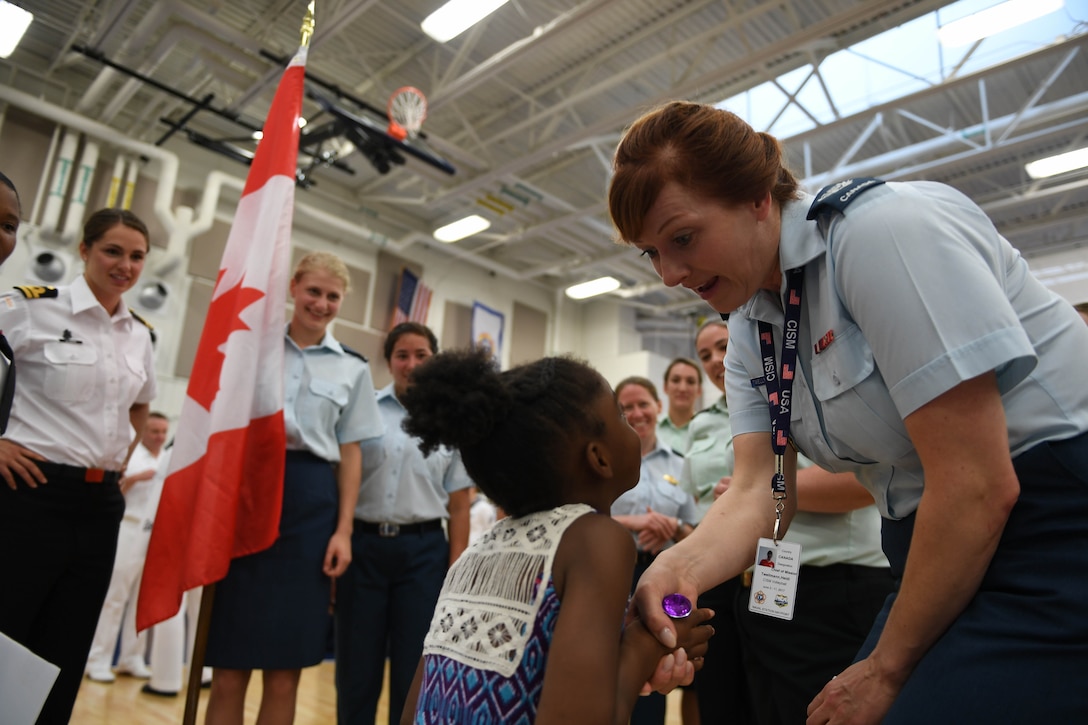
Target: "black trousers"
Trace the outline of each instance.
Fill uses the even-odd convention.
[[[60,673],[36,723],[40,725],[62,725],[69,722],[112,571],[124,501],[116,482],[91,483],[50,473],[48,483],[32,489],[21,482],[15,491],[0,481],[0,578],[7,592],[0,599],[0,630],[44,659],[60,667]]]
[[[799,576],[794,619],[783,620],[748,612],[749,588],[741,587],[736,598],[736,614],[755,719],[759,725],[801,725],[806,721],[808,704],[829,681],[852,663],[889,594],[895,590],[895,580],[889,569],[835,563],[826,567],[802,566]]]
[[[740,591],[749,591],[742,588],[741,577],[735,577],[708,590],[699,596],[698,606],[716,611],[710,622],[716,632],[709,641],[703,667],[696,672],[694,682],[701,720],[704,725],[726,724],[731,725],[752,725],[753,719],[740,642],[740,636],[734,603]]]

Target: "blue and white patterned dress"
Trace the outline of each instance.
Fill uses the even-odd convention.
[[[534,722],[543,686],[546,664],[560,603],[552,581],[552,563],[564,530],[579,517],[594,511],[587,505],[571,504],[521,517],[500,520],[460,557],[448,573],[423,649],[424,669],[414,723],[418,725],[454,725],[458,723],[528,725]]]

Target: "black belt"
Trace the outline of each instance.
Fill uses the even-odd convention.
[[[655,559],[657,555],[647,551],[639,550],[637,551],[636,564],[637,566],[648,567]]]
[[[442,519],[432,520],[409,524],[400,524],[385,522],[375,523],[356,520],[355,526],[363,533],[376,534],[382,537],[395,537],[408,534],[419,534],[442,529]]]
[[[88,468],[56,463],[45,461],[36,461],[34,462],[47,479],[53,479],[94,483],[118,484],[121,478],[121,472],[97,468]]]

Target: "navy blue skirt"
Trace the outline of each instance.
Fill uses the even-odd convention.
[[[296,669],[319,664],[326,655],[329,632],[331,579],[321,572],[329,539],[335,530],[338,512],[338,490],[333,467],[329,462],[304,452],[288,451],[279,536],[270,549],[233,560],[225,578],[216,584],[205,662],[209,666],[236,669]]]
[[[916,666],[884,722],[900,724],[969,722],[988,723],[1081,723],[1088,714],[1088,555],[1088,433],[1072,439],[1039,444],[1013,460],[1022,491],[1011,514],[994,557],[975,598]],[[883,545],[894,572],[902,572],[913,528],[913,516],[900,521],[884,520]],[[890,596],[858,658],[864,658],[873,649],[894,598]]]

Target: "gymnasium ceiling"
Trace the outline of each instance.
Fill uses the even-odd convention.
[[[647,315],[685,315],[704,306],[688,290],[664,288],[644,258],[614,243],[604,204],[610,156],[623,127],[650,106],[676,98],[717,102],[799,68],[816,67],[810,90],[854,74],[853,66],[821,74],[821,62],[832,53],[946,6],[944,0],[513,0],[478,25],[443,45],[428,38],[418,26],[440,0],[319,0],[307,71],[325,86],[314,88],[360,116],[369,114],[355,100],[383,110],[392,90],[409,84],[426,92],[431,107],[423,129],[428,147],[457,168],[452,176],[411,157],[383,176],[357,151],[310,172],[313,185],[297,196],[368,232],[339,239],[365,247],[378,238],[399,251],[422,245],[513,279],[555,290],[608,273],[623,281],[615,296]],[[826,106],[816,128],[785,139],[791,164],[812,192],[828,181],[862,174],[893,179],[928,178],[949,182],[977,200],[1024,255],[1072,248],[1088,242],[1088,171],[1034,182],[1024,172],[1024,162],[1088,144],[1088,39],[1073,21],[1074,32],[988,70],[967,72],[967,64],[908,96],[858,113]],[[297,48],[305,0],[21,0],[37,17],[17,51],[0,63],[0,82],[107,125],[128,137],[154,143],[193,106],[168,91],[203,100],[222,114],[198,112],[187,126],[210,138],[245,137],[245,130],[222,117],[228,113],[260,126],[286,58]],[[486,232],[447,246],[431,239],[432,229],[472,212],[493,223]],[[177,133],[165,143],[188,164],[212,158]],[[1088,16],[1086,0],[1067,0],[1066,17]],[[162,89],[105,66],[103,59],[154,80]],[[244,177],[243,165],[216,156],[224,170]],[[308,100],[305,113],[319,123],[318,105]]]

